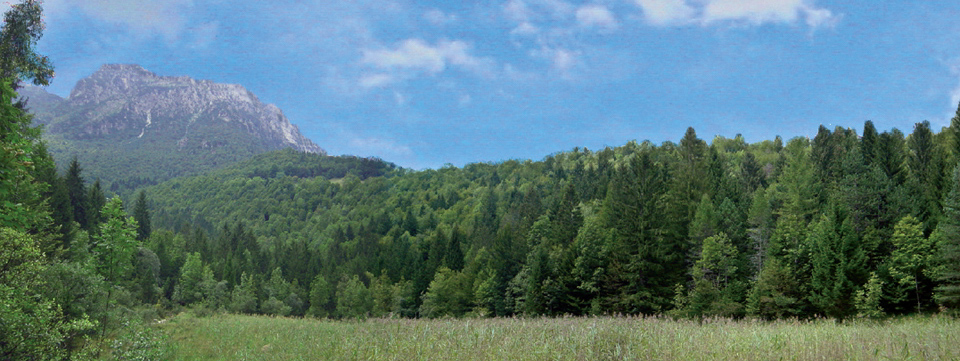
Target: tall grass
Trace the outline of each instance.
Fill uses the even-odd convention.
[[[184,360],[315,360],[322,359],[347,360],[680,360],[960,360],[960,321],[944,317],[915,317],[876,322],[837,323],[831,320],[762,322],[725,320],[679,321],[658,317],[538,318],[414,320],[406,319],[354,322],[227,315],[199,318],[181,315],[160,326],[169,336],[172,358]]]

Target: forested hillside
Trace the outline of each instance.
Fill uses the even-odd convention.
[[[954,191],[960,118],[936,135],[927,122],[918,123],[908,136],[895,129],[880,134],[868,120],[861,135],[852,129],[821,127],[816,137],[746,143],[742,138],[715,137],[708,145],[691,127],[678,143],[635,143],[596,151],[578,149],[553,155],[541,161],[509,161],[415,171],[379,166],[377,162],[360,160],[352,174],[316,172],[328,158],[290,152],[276,153],[212,175],[174,180],[146,190],[157,230],[144,242],[160,259],[159,296],[177,304],[236,312],[340,317],[400,315],[409,317],[667,313],[675,316],[848,317],[933,311],[957,306],[957,249],[960,189]]]

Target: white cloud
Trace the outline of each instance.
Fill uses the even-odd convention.
[[[807,6],[803,9],[806,17],[806,24],[812,28],[827,27],[833,27],[840,20],[841,16],[835,15],[829,10],[820,8],[816,8]]]
[[[504,5],[503,10],[508,19],[518,23],[548,20],[564,20],[569,18],[575,13],[576,7],[568,2],[561,0],[511,0]]]
[[[600,28],[606,30],[611,30],[616,29],[619,25],[613,13],[607,8],[601,5],[586,5],[579,8],[576,12],[576,19],[581,26],[589,28]]]
[[[552,53],[552,60],[554,68],[561,71],[568,71],[574,66],[578,63],[577,54],[571,51],[564,49],[555,49]]]
[[[834,25],[838,19],[837,15],[827,9],[814,6],[812,0],[703,0],[699,1],[685,0],[635,0],[636,4],[641,8],[647,21],[653,25],[664,26],[698,23],[708,25],[720,22],[743,22],[755,25],[767,23],[796,23],[802,18],[805,24],[814,28]]]
[[[386,86],[395,83],[396,79],[393,75],[379,73],[377,74],[373,74],[363,75],[360,80],[359,85],[364,88],[377,88]]]
[[[511,35],[524,36],[530,36],[538,34],[540,31],[540,29],[528,22],[523,22],[511,31]]]
[[[394,50],[364,50],[361,62],[374,67],[386,70],[418,70],[433,74],[445,71],[449,65],[456,66],[477,73],[484,73],[488,71],[491,60],[476,57],[469,54],[470,46],[462,41],[441,41],[434,45],[429,44],[419,39],[406,39]]]
[[[570,78],[577,66],[581,64],[581,55],[578,51],[557,47],[549,47],[545,46],[541,48],[530,52],[531,56],[546,60],[550,65],[552,72],[565,78]]]
[[[806,23],[810,26],[828,24],[833,15],[829,10],[818,8],[808,4],[806,0],[712,0],[706,4],[703,10],[703,21],[707,23],[718,21],[744,21],[754,24],[760,24],[770,22],[794,23],[802,16],[807,19]]]
[[[431,9],[424,13],[424,19],[436,26],[441,26],[451,24],[457,21],[457,16],[453,14],[447,14],[437,9]]]
[[[113,0],[47,0],[44,4],[45,11],[52,16],[60,16],[69,14],[79,11],[94,19],[114,24],[125,26],[138,36],[161,35],[168,41],[174,41],[178,39],[183,31],[186,23],[187,8],[193,5],[193,0],[125,0],[121,1]]]
[[[524,1],[520,0],[512,0],[504,5],[504,12],[508,19],[512,20],[516,22],[529,22],[531,16],[531,12],[527,5]]]
[[[695,9],[688,5],[685,0],[635,0],[636,4],[641,7],[647,21],[653,25],[662,26],[684,24],[690,22],[695,15]]]

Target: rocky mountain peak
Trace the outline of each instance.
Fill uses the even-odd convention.
[[[241,85],[215,83],[208,80],[197,80],[184,76],[171,77],[157,75],[136,64],[107,64],[93,74],[77,83],[66,102],[71,107],[80,111],[81,115],[72,117],[64,125],[71,129],[80,128],[78,138],[97,138],[107,136],[125,138],[135,137],[158,140],[157,137],[169,138],[173,134],[181,135],[176,141],[181,147],[192,142],[205,145],[222,143],[228,139],[197,139],[202,133],[198,129],[219,129],[223,127],[242,130],[256,137],[270,149],[290,148],[311,153],[325,153],[322,149],[301,134],[296,126],[292,125],[279,108],[271,104],[264,104],[251,92]]]

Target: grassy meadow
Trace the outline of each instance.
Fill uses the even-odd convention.
[[[374,319],[356,322],[232,315],[222,315],[198,318],[184,313],[159,325],[167,340],[166,358],[177,360],[493,360],[893,360],[960,360],[960,320],[946,317],[914,317],[877,321],[859,321],[840,323],[830,320],[765,322],[720,320],[688,321],[656,317],[443,319]]]

